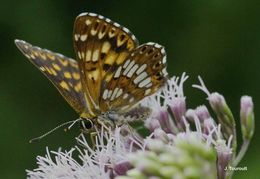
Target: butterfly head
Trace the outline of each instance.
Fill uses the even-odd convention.
[[[89,119],[82,117],[80,117],[81,121],[80,119],[79,122],[80,130],[84,133],[88,133],[94,130],[94,126],[93,122]]]
[[[117,121],[119,116],[117,112],[113,111],[109,111],[104,113],[101,115],[101,117],[102,119],[112,121],[110,122],[114,122]]]

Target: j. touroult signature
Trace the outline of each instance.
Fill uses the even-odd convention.
[[[238,167],[226,166],[224,170],[226,171],[230,170],[228,171],[247,171],[247,166],[242,167]]]

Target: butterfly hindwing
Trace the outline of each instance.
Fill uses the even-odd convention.
[[[51,51],[34,46],[24,41],[16,40],[15,43],[21,51],[29,60],[32,63],[51,81],[65,99],[73,108],[79,114],[83,112],[85,108],[85,102],[82,90],[78,65],[76,61],[60,54],[51,52]]]
[[[145,97],[149,96],[157,91],[161,87],[165,84],[168,75],[166,71],[166,56],[164,48],[158,44],[152,43],[147,43],[138,47],[131,52],[124,63],[117,67],[113,74],[112,78],[101,95],[101,105],[106,102],[112,111],[124,111],[129,109],[136,104]]]
[[[105,18],[102,16],[91,13],[84,13],[77,17],[74,25],[74,29],[73,38],[75,51],[79,62],[79,67],[81,71],[82,80],[82,84],[86,90],[87,96],[94,104],[92,105],[98,107],[102,111],[108,110],[107,104],[100,101],[100,98],[107,85],[111,80],[115,70],[126,61],[126,59],[134,49],[138,46],[138,42],[129,30],[124,27],[122,27],[118,24],[113,22],[109,19]]]

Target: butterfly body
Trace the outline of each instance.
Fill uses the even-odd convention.
[[[93,13],[83,13],[76,18],[74,26],[73,36],[73,40],[76,56],[76,60],[64,56],[32,45],[24,41],[16,40],[15,43],[22,52],[54,85],[65,99],[80,116],[81,118],[85,118],[94,121],[98,118],[107,118],[114,121],[120,116],[132,110],[144,97],[149,96],[154,93],[164,85],[167,79],[166,64],[166,55],[163,47],[155,43],[148,43],[140,45],[135,37],[127,28],[123,27],[107,18]]]

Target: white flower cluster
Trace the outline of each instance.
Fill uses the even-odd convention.
[[[180,78],[176,77],[169,79],[166,87],[156,94],[142,101],[141,105],[152,109],[152,114],[145,120],[144,125],[150,132],[149,135],[143,137],[131,127],[127,124],[115,127],[115,129],[107,131],[102,129],[98,131],[94,144],[90,145],[82,134],[77,140],[79,145],[67,152],[57,151],[50,151],[47,147],[47,153],[44,157],[38,156],[37,159],[38,168],[31,171],[27,169],[27,176],[31,179],[53,178],[64,179],[98,179],[115,178],[119,179],[172,178],[229,178],[233,173],[224,169],[229,166],[235,167],[244,155],[254,132],[254,124],[253,103],[251,98],[247,96],[241,98],[241,126],[243,134],[243,143],[240,150],[237,155],[237,138],[234,118],[223,96],[218,93],[210,93],[200,78],[200,85],[192,85],[205,92],[208,97],[209,103],[218,120],[213,120],[205,104],[194,109],[188,109],[186,105],[186,98],[183,91],[183,85],[188,77],[184,73]],[[72,153],[78,153],[77,160]]]

